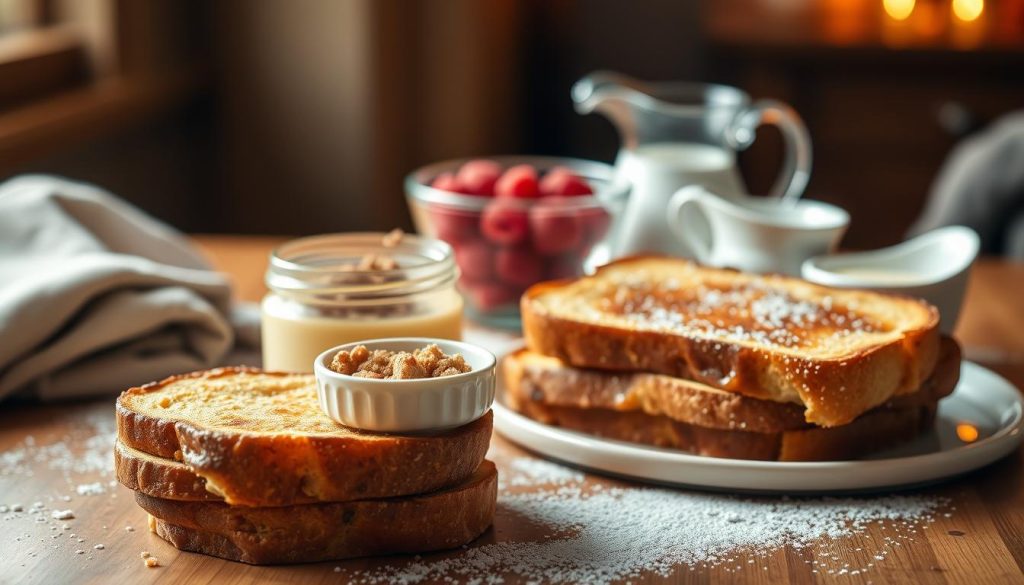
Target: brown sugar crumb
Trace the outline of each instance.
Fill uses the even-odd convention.
[[[357,263],[340,266],[339,270],[343,272],[365,272],[390,271],[399,268],[397,261],[393,258],[385,254],[379,254],[369,253],[360,258]],[[389,249],[397,247],[401,242],[405,234],[401,229],[397,228],[384,235],[381,242],[383,248]],[[371,282],[384,282],[376,278],[371,278]]]
[[[383,271],[396,269],[398,266],[397,262],[389,256],[373,254],[368,254],[361,259],[354,269],[360,271]]]
[[[355,373],[360,364],[364,363],[369,357],[369,352],[365,346],[360,345],[349,351],[339,351],[334,357],[330,365],[330,369],[338,373],[347,375],[351,375]]]
[[[371,352],[364,346],[357,346],[350,351],[340,351],[334,356],[329,368],[335,372],[356,377],[379,379],[418,379],[456,375],[472,371],[461,354],[446,355],[435,343],[425,347],[412,352],[383,350],[375,350]]]
[[[382,239],[382,245],[386,248],[393,248],[398,246],[401,242],[405,235],[402,229],[396,228],[386,234]]]

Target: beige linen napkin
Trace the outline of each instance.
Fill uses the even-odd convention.
[[[97,187],[46,176],[25,176],[0,184],[0,400],[16,393],[54,399],[114,392],[168,375],[217,365],[231,348],[235,337],[229,318],[230,286],[225,276],[214,271],[179,233]]]

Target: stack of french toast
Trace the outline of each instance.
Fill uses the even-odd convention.
[[[494,517],[498,477],[494,464],[484,459],[492,429],[491,413],[459,428],[428,435],[385,435],[359,431],[338,424],[321,412],[313,375],[267,373],[245,368],[225,368],[176,377],[123,392],[117,401],[118,440],[114,451],[118,481],[135,491],[136,502],[150,515],[150,529],[177,548],[255,564],[306,562],[395,553],[416,553],[456,547],[469,542],[488,529]]]
[[[521,307],[526,347],[504,359],[505,405],[542,422],[608,438],[678,449],[695,454],[728,458],[793,461],[853,459],[907,441],[933,426],[938,401],[952,392],[960,375],[960,349],[953,339],[939,335],[937,309],[916,299],[865,291],[830,289],[783,276],[761,276],[699,266],[688,261],[656,257],[632,257],[613,262],[588,277],[537,284],[522,297]]]

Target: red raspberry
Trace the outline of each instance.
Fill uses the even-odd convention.
[[[492,280],[494,276],[494,255],[490,247],[485,241],[475,240],[458,244],[454,249],[456,263],[460,269],[462,278],[469,281],[478,282],[486,282]]]
[[[444,172],[435,177],[431,183],[431,187],[448,192],[459,193],[465,193],[466,191],[453,173],[449,172]]]
[[[463,291],[476,309],[484,311],[492,311],[504,306],[513,306],[517,303],[520,293],[518,289],[514,289],[501,284],[477,282],[464,284]]]
[[[430,223],[436,237],[454,246],[480,237],[477,213],[441,206],[433,205],[428,208]]]
[[[528,250],[520,248],[505,248],[498,250],[495,259],[495,266],[498,277],[504,282],[512,285],[527,286],[539,281],[543,276],[543,265],[540,258],[535,254]]]
[[[542,199],[530,209],[530,225],[532,236],[531,241],[535,250],[544,255],[554,255],[571,249],[579,245],[583,236],[583,228],[576,210],[564,207],[565,199],[558,197],[551,197]]]
[[[513,202],[497,200],[486,206],[480,218],[480,227],[483,234],[488,240],[497,244],[510,245],[518,243],[525,240],[529,231],[529,223],[528,216],[525,210]]]
[[[493,196],[495,185],[502,173],[501,165],[493,161],[481,159],[470,161],[462,165],[456,176],[456,180],[464,189],[466,193],[481,196]]]
[[[499,197],[530,198],[534,198],[539,196],[537,171],[529,164],[520,164],[509,168],[504,172],[495,185],[495,194]]]
[[[541,195],[546,196],[575,196],[592,195],[593,191],[588,183],[569,169],[565,167],[555,167],[548,171],[540,182],[539,188]]]

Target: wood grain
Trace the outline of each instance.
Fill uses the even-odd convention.
[[[36,523],[34,514],[0,514],[0,583],[188,583],[244,584],[265,582],[310,583],[342,582],[353,571],[408,560],[387,558],[279,567],[253,567],[195,554],[179,552],[147,530],[145,514],[135,505],[127,488],[109,485],[110,473],[74,473],[52,468],[49,458],[23,463],[16,474],[0,474],[0,505],[44,503],[46,521]],[[785,548],[763,554],[743,550],[732,556],[739,571],[724,565],[680,567],[668,578],[645,576],[631,582],[716,583],[1005,583],[1024,582],[1024,476],[1020,450],[999,463],[951,482],[919,492],[949,499],[949,506],[926,528],[910,532],[894,523],[872,524],[865,534],[824,541],[803,549]],[[987,259],[977,266],[958,333],[969,355],[980,355],[1019,386],[1024,384],[1024,310],[1019,299],[1024,286],[1024,267]],[[38,447],[63,441],[80,454],[85,439],[95,433],[95,424],[112,424],[113,399],[55,405],[3,404],[0,408],[0,469],[11,468],[10,454],[31,435]],[[196,239],[215,264],[233,275],[239,298],[258,301],[264,291],[262,280],[268,251],[281,239],[206,237]],[[547,532],[499,506],[494,527],[475,544],[542,539]],[[527,454],[496,435],[489,455],[502,467]],[[471,328],[466,336],[494,347],[516,342],[508,335]],[[907,535],[882,561],[872,557],[872,543]],[[107,492],[99,495],[77,495],[75,486],[101,480]],[[824,568],[846,565],[868,569],[856,575],[830,576]],[[71,508],[77,517],[66,521],[50,520],[51,510]],[[586,485],[615,486],[625,483],[588,474]],[[159,568],[147,569],[139,555],[146,550],[161,560]],[[501,575],[509,584],[522,581],[513,575]]]

